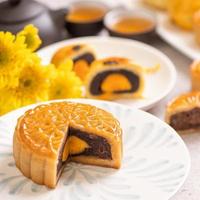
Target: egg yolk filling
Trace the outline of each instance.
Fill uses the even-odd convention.
[[[131,85],[128,79],[124,76],[120,74],[112,74],[108,76],[107,76],[103,82],[102,81],[101,89],[103,92],[107,92],[109,93],[115,91],[120,91],[129,90],[131,89]]]
[[[111,160],[112,160],[111,147],[106,138],[105,138],[101,136],[88,133],[82,131],[77,129],[71,128],[69,128],[68,135],[68,136],[63,143],[65,143],[62,148],[61,148],[59,157],[57,167],[58,174],[65,164],[69,158],[73,160],[73,157],[80,156],[90,156],[95,157],[100,159]]]
[[[124,69],[119,69],[117,70],[110,70],[104,71],[96,75],[92,80],[90,84],[90,90],[91,94],[96,95],[94,96],[109,94],[114,94],[131,93],[136,92],[139,88],[140,80],[139,76],[131,71]]]
[[[94,53],[87,52],[85,53],[84,53],[74,58],[73,57],[74,66],[74,70],[78,76],[79,76],[81,80],[85,80],[84,79],[87,74],[89,70],[90,65],[95,59],[95,55],[92,54]]]

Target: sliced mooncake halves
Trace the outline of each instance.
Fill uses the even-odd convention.
[[[96,58],[96,56],[94,50],[89,45],[83,44],[73,44],[75,45],[71,45],[65,46],[57,50],[57,51],[53,56],[51,60],[51,62],[57,66],[58,66],[61,64],[66,62],[67,61],[65,60],[72,59],[74,63],[74,70],[79,77],[83,80],[88,72],[90,65]]]
[[[19,118],[15,131],[13,143],[13,152],[15,160],[17,166],[25,176],[31,179],[38,184],[43,184],[54,189],[65,165],[69,160],[85,164],[116,168],[120,168],[122,153],[122,131],[119,122],[109,113],[94,106],[84,104],[65,102],[60,102],[58,103],[54,103],[41,105],[31,110],[27,111],[24,115]]]
[[[133,63],[128,59],[124,58],[116,57],[110,57],[101,60],[97,60],[93,62],[89,72],[87,75],[85,82],[86,90],[86,97],[91,98],[102,99],[113,100],[111,99],[128,98],[141,97],[144,89],[144,70],[140,66]]]

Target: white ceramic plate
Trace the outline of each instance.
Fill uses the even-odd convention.
[[[46,200],[63,200],[63,199],[78,200],[167,200],[176,193],[185,180],[188,174],[190,166],[190,157],[187,149],[183,141],[173,129],[163,122],[150,114],[140,110],[135,109],[111,102],[82,99],[72,100],[91,104],[104,109],[110,112],[120,121],[123,131],[123,151],[124,155],[121,169],[117,170],[71,163],[67,165],[55,190],[48,189],[44,186],[37,185],[30,180],[24,177],[15,166],[12,154],[12,141],[13,133],[16,123],[17,118],[21,115],[28,109],[36,105],[25,107],[10,113],[0,118],[0,187],[1,199],[12,200],[25,200],[29,199]]]
[[[141,99],[129,100],[125,99],[121,100],[115,100],[117,102],[131,106],[137,108],[145,109],[149,109],[162,99],[168,95],[173,88],[175,84],[176,78],[176,71],[174,66],[170,60],[162,53],[154,48],[140,42],[135,41],[126,39],[115,38],[107,37],[86,37],[82,38],[72,39],[60,42],[49,46],[43,49],[38,52],[41,57],[45,63],[49,63],[52,56],[56,50],[66,45],[78,43],[85,43],[91,45],[96,50],[98,58],[102,58],[110,56],[120,56],[129,58],[133,59],[137,63],[146,67],[151,67],[157,64],[161,64],[161,69],[157,73],[145,76],[145,80],[146,84],[144,94],[145,98]]]
[[[172,23],[170,21],[168,17],[165,13],[158,12],[157,16],[158,18],[158,23],[157,32],[163,39],[174,47],[181,52],[192,59],[200,59],[200,45],[198,45],[195,39],[194,33],[193,32],[185,31],[176,26]]]

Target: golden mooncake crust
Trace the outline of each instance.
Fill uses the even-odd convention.
[[[192,91],[200,91],[200,61],[195,61],[191,64],[190,68],[191,80]]]
[[[193,17],[194,13],[200,9],[200,4],[199,0],[168,0],[167,5],[169,15],[172,21],[176,23],[179,27],[184,28],[182,29],[192,30],[193,26]]]
[[[167,0],[143,0],[143,1],[151,6],[152,6],[159,9],[165,10],[167,7]]]
[[[51,157],[55,157],[57,154],[62,140],[67,131],[68,125],[81,130],[83,129],[87,132],[91,133],[100,134],[104,132],[112,134],[117,138],[121,138],[121,129],[117,120],[115,120],[111,114],[103,110],[91,105],[83,104],[72,103],[68,102],[68,103],[62,102],[64,103],[53,103],[39,106],[33,109],[28,111],[19,119],[17,128],[18,130],[17,135],[22,142],[33,151],[37,154]]]
[[[130,63],[130,59],[125,58],[121,57],[109,57],[107,58],[106,58],[94,61],[94,65],[96,66],[101,65],[102,67],[105,66],[103,67],[115,65],[116,66],[121,66],[123,64],[129,65]]]
[[[194,13],[193,18],[193,27],[195,35],[196,42],[200,45],[200,10],[198,10],[198,11]]]
[[[74,62],[73,69],[78,77],[82,80],[84,80],[90,68],[91,63],[95,60],[96,56],[93,49],[88,45],[84,44],[76,44],[72,45],[66,46],[57,50],[57,51],[53,56],[51,60],[51,62],[57,66],[61,65],[59,64],[65,63],[68,59],[72,59]]]
[[[57,66],[67,59],[73,59],[73,58],[78,56],[84,53],[85,52],[91,52],[95,57],[95,54],[93,48],[92,49],[89,45],[83,44],[75,44],[71,45],[65,46],[57,50],[54,54],[51,60],[51,62]],[[76,48],[76,47],[78,47],[77,51]]]
[[[188,111],[194,108],[199,107],[200,107],[200,92],[196,91],[197,92],[193,91],[195,92],[190,92],[179,96],[170,102],[167,106],[165,118],[166,118],[166,122],[168,123],[170,122],[170,118],[171,116],[180,112],[183,112]]]
[[[85,104],[66,102],[59,102],[57,103],[53,103],[41,105],[28,111],[22,116],[18,120],[13,139],[13,152],[16,164],[16,165],[26,177],[30,178],[35,182],[39,184],[43,184],[51,188],[55,187],[61,172],[57,173],[58,158],[64,141],[70,128],[76,129],[84,132],[105,138],[111,146],[111,151],[112,159],[110,160],[97,158],[93,156],[79,155],[71,158],[72,161],[79,162],[85,164],[104,166],[115,168],[119,168],[121,163],[122,149],[122,131],[118,121],[109,113],[97,107]],[[82,143],[83,147],[86,144]]]

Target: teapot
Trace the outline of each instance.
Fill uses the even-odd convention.
[[[67,33],[64,27],[64,16],[67,10],[63,9],[53,11],[49,9],[44,5],[40,3],[33,0],[8,0],[0,3],[0,31],[9,31],[15,34],[21,30],[28,24],[32,24],[36,26],[39,30],[39,34],[43,42],[42,47],[52,43],[63,39],[67,37]]]

